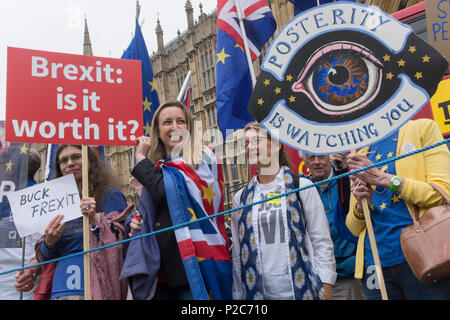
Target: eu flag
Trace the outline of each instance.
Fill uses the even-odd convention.
[[[27,187],[28,155],[29,144],[19,143],[9,143],[4,140],[4,122],[0,120],[0,248],[20,248],[22,245],[21,239],[18,234],[13,220],[9,203],[6,194],[9,192],[13,192]]]
[[[128,59],[141,60],[142,73],[143,107],[144,135],[150,136],[152,119],[154,113],[159,106],[159,101],[153,72],[151,62],[141,30],[137,18],[136,20],[135,34],[129,46],[123,54],[121,58],[124,59]]]
[[[252,92],[252,84],[245,53],[241,47],[226,33],[219,29],[217,32],[217,55],[216,74],[217,78],[216,85],[216,98],[218,121],[218,125],[224,138],[226,137],[226,129],[235,129],[244,127],[246,124],[254,120],[247,110],[247,106]]]
[[[227,129],[237,129],[254,120],[247,110],[247,106],[252,92],[252,85],[249,67],[244,49],[244,42],[237,15],[235,0],[218,0],[217,24],[218,28],[217,34],[216,89],[216,97],[218,120],[218,125],[225,139]],[[247,0],[241,2],[241,7],[244,17],[244,24],[251,57],[253,61],[258,57],[263,46],[271,36],[276,28],[276,22],[265,0]]]
[[[294,15],[296,15],[303,11],[307,10],[318,5],[319,4],[320,5],[335,2],[341,0],[319,0],[319,2],[316,0],[290,0],[294,5]],[[354,2],[357,0],[344,0],[347,1]]]

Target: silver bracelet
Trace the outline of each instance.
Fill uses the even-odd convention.
[[[98,221],[97,225],[94,227],[91,226],[90,230],[93,232],[99,228],[100,222],[100,214],[97,213],[97,217]]]

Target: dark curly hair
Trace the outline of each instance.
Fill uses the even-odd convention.
[[[89,197],[95,198],[97,205],[97,211],[103,211],[103,204],[108,189],[113,187],[118,188],[118,183],[116,178],[100,158],[97,152],[88,147],[88,154],[89,168],[88,172],[89,186]],[[53,178],[57,178],[63,176],[60,166],[58,163],[60,153],[64,149],[70,146],[75,147],[81,150],[82,145],[60,144],[57,148],[55,155],[55,163],[57,163]]]

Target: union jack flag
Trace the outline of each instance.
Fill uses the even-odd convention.
[[[276,29],[276,22],[268,5],[266,0],[240,0],[240,2],[244,20],[244,26],[247,37],[252,60],[254,60],[259,56],[261,49]],[[244,44],[241,29],[239,23],[235,0],[218,0],[218,8],[217,23],[218,29],[222,30],[232,37],[241,48],[244,48]]]
[[[217,51],[216,74],[217,78],[216,89],[218,124],[224,138],[228,129],[237,129],[252,121],[253,117],[247,112],[247,107],[252,91],[252,85],[249,68],[244,50],[244,41],[238,18],[235,0],[218,0],[217,29]],[[243,22],[251,57],[254,61],[258,57],[263,46],[272,35],[276,28],[276,22],[265,0],[239,0],[240,6],[243,16]]]
[[[232,268],[228,250],[229,245],[225,227],[223,215],[217,217],[203,220],[175,229],[175,234],[185,270],[194,299],[204,300],[209,298],[218,299],[231,299]],[[185,223],[223,211],[223,179],[221,166],[218,162],[216,157],[209,149],[205,148],[204,155],[206,160],[195,169],[189,166],[180,158],[164,162],[161,166],[163,172],[166,194],[173,225]]]

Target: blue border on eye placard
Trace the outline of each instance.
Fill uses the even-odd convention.
[[[344,1],[340,1],[339,4],[335,3],[330,3],[322,5],[319,7],[314,7],[304,11],[290,20],[280,31],[275,38],[271,43],[264,59],[260,66],[261,70],[269,73],[281,82],[284,78],[287,67],[291,64],[291,60],[297,55],[297,52],[312,40],[321,35],[324,34],[337,31],[354,31],[366,34],[377,40],[390,50],[392,52],[396,54],[404,50],[407,40],[410,34],[413,33],[413,29],[408,25],[402,23],[393,17],[381,10],[376,7],[366,5],[359,3],[350,2]],[[300,16],[312,11],[317,10],[321,7],[336,6],[338,7],[344,4],[349,4],[357,7],[368,8],[378,12],[382,15],[390,17],[393,21],[410,30],[403,39],[403,42],[399,50],[391,50],[385,41],[371,32],[362,30],[357,28],[349,27],[342,27],[336,26],[336,28],[332,30],[318,32],[314,37],[304,41],[302,45],[298,46],[296,50],[292,52],[291,57],[285,65],[282,72],[280,77],[271,70],[263,66],[267,61],[269,57],[269,54],[273,46],[278,44],[277,39],[280,35],[284,33],[287,28],[291,27],[291,23],[295,20]]]

